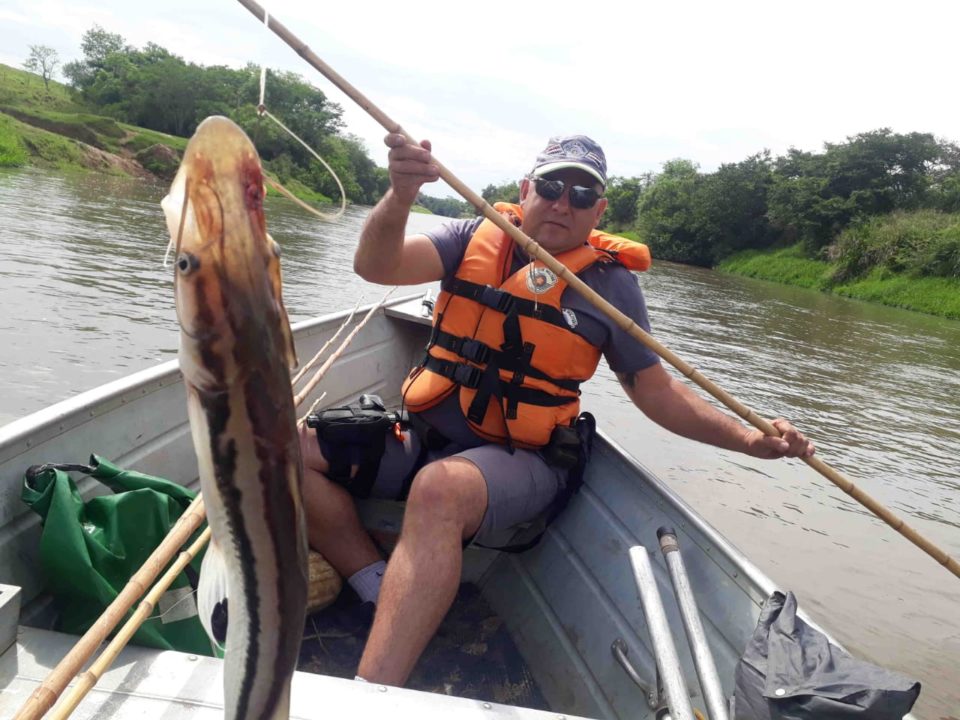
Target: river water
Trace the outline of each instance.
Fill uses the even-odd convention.
[[[960,323],[669,263],[658,263],[639,279],[648,301],[654,333],[664,344],[763,416],[788,416],[816,441],[820,456],[954,557],[960,557]],[[913,713],[923,720],[960,718],[960,581],[804,464],[797,461],[763,462],[675,437],[652,424],[631,405],[603,364],[598,376],[585,390],[584,402],[611,436],[666,482],[746,554],[855,654],[922,680],[923,691]],[[0,425],[72,395],[175,356],[178,336],[172,303],[171,272],[162,262],[167,237],[158,202],[165,192],[163,185],[101,175],[68,176],[37,170],[0,171]],[[362,294],[368,302],[381,298],[384,289],[363,282],[352,274],[352,252],[366,208],[353,208],[336,223],[321,223],[280,199],[268,205],[268,225],[284,251],[284,297],[293,322],[353,305]],[[423,231],[439,219],[413,214],[407,230]]]

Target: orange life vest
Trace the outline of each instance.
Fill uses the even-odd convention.
[[[460,406],[472,431],[487,440],[524,448],[539,448],[547,445],[556,425],[571,425],[579,413],[579,384],[592,376],[600,360],[601,350],[571,330],[560,302],[567,283],[538,261],[510,274],[516,243],[490,220],[484,220],[470,239],[454,278],[446,282],[434,306],[433,330],[423,362],[411,371],[403,386],[404,403],[411,412],[421,412],[437,405],[459,388]],[[632,270],[646,270],[651,264],[647,246],[594,230],[585,244],[555,256],[575,275],[597,262],[618,262]],[[498,203],[494,207],[518,226],[522,218],[520,206]]]

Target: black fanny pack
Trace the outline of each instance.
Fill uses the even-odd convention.
[[[386,436],[391,427],[398,425],[405,428],[407,421],[400,413],[387,411],[381,398],[377,395],[367,394],[360,397],[358,404],[327,409],[308,415],[306,421],[308,427],[315,429],[320,448],[329,465],[328,478],[347,488],[355,497],[366,498],[376,478],[385,449]],[[354,465],[359,466],[356,475],[351,478],[351,470]]]

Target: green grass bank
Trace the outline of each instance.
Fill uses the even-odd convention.
[[[960,278],[928,276],[904,273],[898,274],[883,265],[872,266],[863,275],[843,280],[843,264],[809,259],[803,256],[801,245],[781,249],[758,251],[744,251],[726,259],[716,267],[718,271],[812,289],[848,297],[926,313],[952,319],[960,319]]]
[[[0,64],[0,167],[21,167],[29,165],[65,171],[93,171],[139,176],[149,173],[162,179],[172,179],[189,139],[131,125],[91,112],[67,86],[52,80],[46,89],[42,79],[34,74]],[[281,182],[302,201],[320,206],[334,206],[336,202],[295,179],[281,177]],[[266,172],[275,172],[268,161],[263,163]],[[280,196],[278,192],[268,186],[268,194]]]
[[[0,167],[16,167],[31,165],[66,170],[92,170],[122,174],[140,174],[145,171],[167,178],[175,169],[188,140],[118,122],[112,118],[98,115],[85,106],[67,86],[52,80],[46,88],[40,76],[8,66],[0,64]]]

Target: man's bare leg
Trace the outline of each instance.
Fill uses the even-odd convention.
[[[307,520],[308,537],[310,546],[321,553],[342,576],[348,578],[361,569],[382,559],[370,536],[363,527],[356,510],[354,501],[347,490],[328,479],[323,473],[328,470],[328,464],[321,454],[311,431],[304,429],[301,435],[301,447],[304,464],[304,475],[302,489],[303,504]]]
[[[388,563],[381,590],[376,615],[358,671],[359,676],[369,681],[399,686],[404,684],[421,654],[451,605],[459,586],[462,563],[462,541],[476,532],[483,518],[487,503],[487,488],[480,470],[470,460],[451,458],[433,463],[422,469],[414,481],[407,504],[400,539]]]

